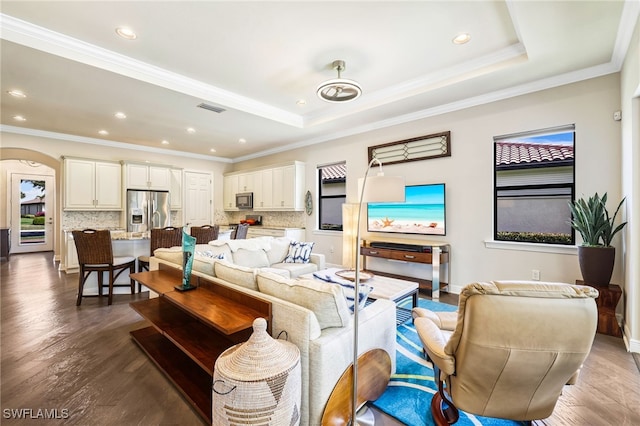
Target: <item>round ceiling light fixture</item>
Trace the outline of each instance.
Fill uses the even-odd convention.
[[[345,62],[342,60],[335,60],[332,64],[332,68],[338,71],[338,78],[334,79],[328,80],[319,85],[317,89],[317,94],[319,98],[325,101],[335,103],[349,102],[356,99],[361,96],[362,90],[359,84],[355,81],[341,78],[341,72],[345,70],[346,66]]]

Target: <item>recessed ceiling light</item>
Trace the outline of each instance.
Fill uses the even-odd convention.
[[[26,118],[23,116],[19,115],[15,115],[14,117],[13,115],[13,119],[16,121],[18,121],[22,122],[26,121]]]
[[[186,129],[187,133],[193,134],[197,131],[194,128],[190,127],[189,127]]]
[[[121,112],[117,112],[113,115],[117,118],[120,119],[126,119],[127,117],[125,113]]]
[[[10,90],[6,92],[14,97],[19,98],[25,98],[26,96],[22,91],[18,90]]]
[[[237,141],[241,144],[245,144],[247,142],[246,139],[242,138],[241,138]]]
[[[215,148],[211,148],[210,151],[210,152],[215,153],[216,151],[216,149]]]
[[[161,143],[164,145],[168,145],[169,143],[170,142],[166,140],[162,140]]]
[[[114,31],[121,37],[128,40],[133,40],[137,38],[137,36],[135,32],[131,29],[126,27],[119,27]]]
[[[466,33],[462,33],[453,38],[452,42],[455,44],[464,44],[470,41],[471,37],[470,34]]]
[[[100,130],[97,132],[101,135],[105,136],[109,134],[109,132],[103,129],[104,130]]]

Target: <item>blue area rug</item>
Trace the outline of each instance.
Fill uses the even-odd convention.
[[[432,365],[425,360],[422,353],[422,345],[412,322],[407,322],[398,326],[397,333],[396,373],[392,375],[387,389],[379,399],[372,403],[377,408],[409,426],[430,426],[434,424],[430,409],[430,403],[433,395],[437,390],[437,386],[434,381]],[[456,425],[514,426],[524,423],[471,415],[460,411],[460,418]],[[457,307],[424,299],[419,299],[419,306],[435,311],[455,311]],[[411,300],[407,299],[398,306],[410,309]]]

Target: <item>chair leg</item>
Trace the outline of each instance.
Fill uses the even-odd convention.
[[[108,305],[111,305],[113,300],[113,280],[114,282],[113,269],[111,268],[109,268],[109,282],[108,301]]]
[[[130,278],[131,293],[132,295],[135,294],[135,280],[131,279]],[[130,275],[134,273],[135,273],[135,264],[132,264],[129,269],[130,271]]]
[[[100,297],[103,296],[103,271],[99,270],[95,272],[98,274],[98,294]]]
[[[147,262],[139,261],[138,262],[138,272],[140,272],[149,271],[148,264]],[[142,292],[141,291],[141,284],[142,283],[138,282],[138,293]]]
[[[77,297],[76,306],[80,306],[81,304],[82,299],[83,295],[83,290],[85,279],[85,272],[83,267],[81,265],[79,273],[79,280],[78,293]]]

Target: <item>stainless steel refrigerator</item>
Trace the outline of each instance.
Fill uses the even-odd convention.
[[[132,232],[146,232],[153,228],[163,228],[169,226],[171,217],[170,210],[170,195],[168,191],[155,191],[135,190],[127,189],[127,231]]]

